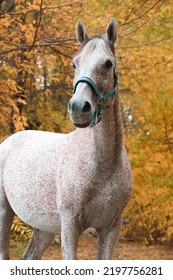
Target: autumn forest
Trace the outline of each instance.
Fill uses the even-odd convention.
[[[76,21],[80,18],[86,24],[88,33],[94,36],[104,32],[108,22],[112,17],[116,19],[118,26],[118,36],[116,51],[119,75],[119,89],[121,97],[121,106],[124,124],[124,133],[125,141],[132,167],[134,184],[132,198],[124,213],[124,223],[122,235],[127,238],[140,239],[148,245],[163,243],[173,244],[173,51],[173,5],[171,0],[109,0],[105,1],[83,0],[0,0],[0,142],[15,132],[28,129],[43,130],[66,133],[74,129],[67,113],[67,103],[71,96],[74,71],[71,62],[73,55],[80,45],[76,42],[75,31]]]

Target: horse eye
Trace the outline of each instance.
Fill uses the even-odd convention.
[[[107,60],[105,63],[105,65],[107,68],[111,68],[113,64],[112,64],[111,60]]]
[[[72,65],[75,70],[76,68],[76,66],[74,62],[72,62],[71,65]]]

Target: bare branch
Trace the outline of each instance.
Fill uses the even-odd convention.
[[[43,8],[44,10],[47,9],[58,9],[64,7],[75,5],[80,3],[84,2],[84,0],[81,0],[71,3],[64,4],[56,6],[47,6]]]
[[[62,51],[55,49],[57,48],[51,47],[51,49],[55,51],[57,53],[66,57],[70,59],[72,59],[72,56],[67,55],[69,54],[63,53]]]
[[[165,38],[164,38],[160,40],[152,42],[144,43],[140,45],[130,46],[117,46],[117,49],[128,49],[137,48],[150,45],[154,45],[160,43],[160,42],[172,39],[173,37],[167,37]]]
[[[81,0],[71,3],[63,4],[55,6],[43,6],[42,4],[42,11],[50,9],[59,9],[64,7],[71,6],[82,3],[85,0]],[[28,13],[36,12],[36,9],[32,9],[30,10],[21,12],[17,12],[7,11],[5,9],[3,12],[2,10],[0,14],[8,14],[13,16],[24,15]]]
[[[14,48],[1,52],[0,51],[0,55],[8,54],[8,53],[16,51],[21,51],[21,47],[17,47],[19,48]]]
[[[151,21],[152,18],[149,18],[146,20],[141,24],[133,30],[127,32],[127,33],[120,35],[118,36],[121,38],[126,37],[124,36],[128,36],[137,31],[140,29],[150,21]],[[154,15],[158,10],[161,6],[162,6],[165,1],[166,0],[163,0],[159,7],[156,8],[154,12]]]
[[[0,38],[3,42],[4,43],[8,45],[14,46],[19,48],[21,49],[25,49],[28,47],[26,45],[22,44],[18,44],[8,40],[4,40],[4,39],[0,37]]]
[[[35,31],[34,39],[32,44],[29,48],[29,50],[30,52],[33,48],[36,42],[38,30],[40,26],[42,18],[42,13],[43,7],[42,9],[43,1],[44,0],[41,0],[40,4],[40,8],[39,13],[38,21]]]
[[[122,23],[124,24],[119,24],[119,27],[121,27],[129,24],[139,20],[140,19],[148,13],[157,5],[161,2],[166,1],[164,0],[159,0],[157,1],[148,9],[143,13],[137,17],[129,21]]]
[[[12,16],[25,15],[29,13],[36,12],[36,9],[32,9],[30,10],[29,10],[21,12],[7,12],[3,11],[3,13],[1,10],[0,15],[2,15],[7,14]]]

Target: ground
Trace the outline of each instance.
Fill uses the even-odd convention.
[[[136,259],[137,260],[173,260],[173,248],[166,246],[146,246],[140,242],[129,241],[121,239],[119,243],[118,252],[118,259],[123,260],[132,260]],[[88,234],[89,235],[82,235],[79,241],[78,250],[78,254],[77,252],[78,259],[89,260],[96,259],[97,245],[97,238],[93,236]],[[62,259],[61,250],[60,245],[52,244],[45,252],[42,259],[49,260]],[[21,255],[23,251],[26,246],[26,243],[17,242],[11,241],[10,255],[11,259],[20,259]],[[117,259],[116,255],[114,254],[112,259]]]

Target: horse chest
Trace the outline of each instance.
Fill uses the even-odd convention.
[[[123,193],[121,189],[122,182],[120,180],[117,182],[118,177],[120,177],[120,168],[113,165],[111,169],[107,169],[103,166],[100,168],[96,168],[96,163],[91,160],[88,162],[80,160],[80,164],[76,164],[76,162],[72,164],[68,162],[62,166],[58,173],[59,185],[57,193],[57,205],[61,216],[69,215],[72,216],[79,216],[80,222],[83,228],[86,228],[91,226],[95,227],[99,227],[104,223],[106,224],[110,217],[110,219],[117,214],[118,208],[118,202]]]
[[[105,192],[101,192],[86,205],[81,213],[80,218],[80,222],[84,229],[85,228],[92,227],[96,228],[100,228],[104,225],[105,225],[109,224],[112,219],[118,214],[118,211],[116,197],[115,193],[106,191]]]

